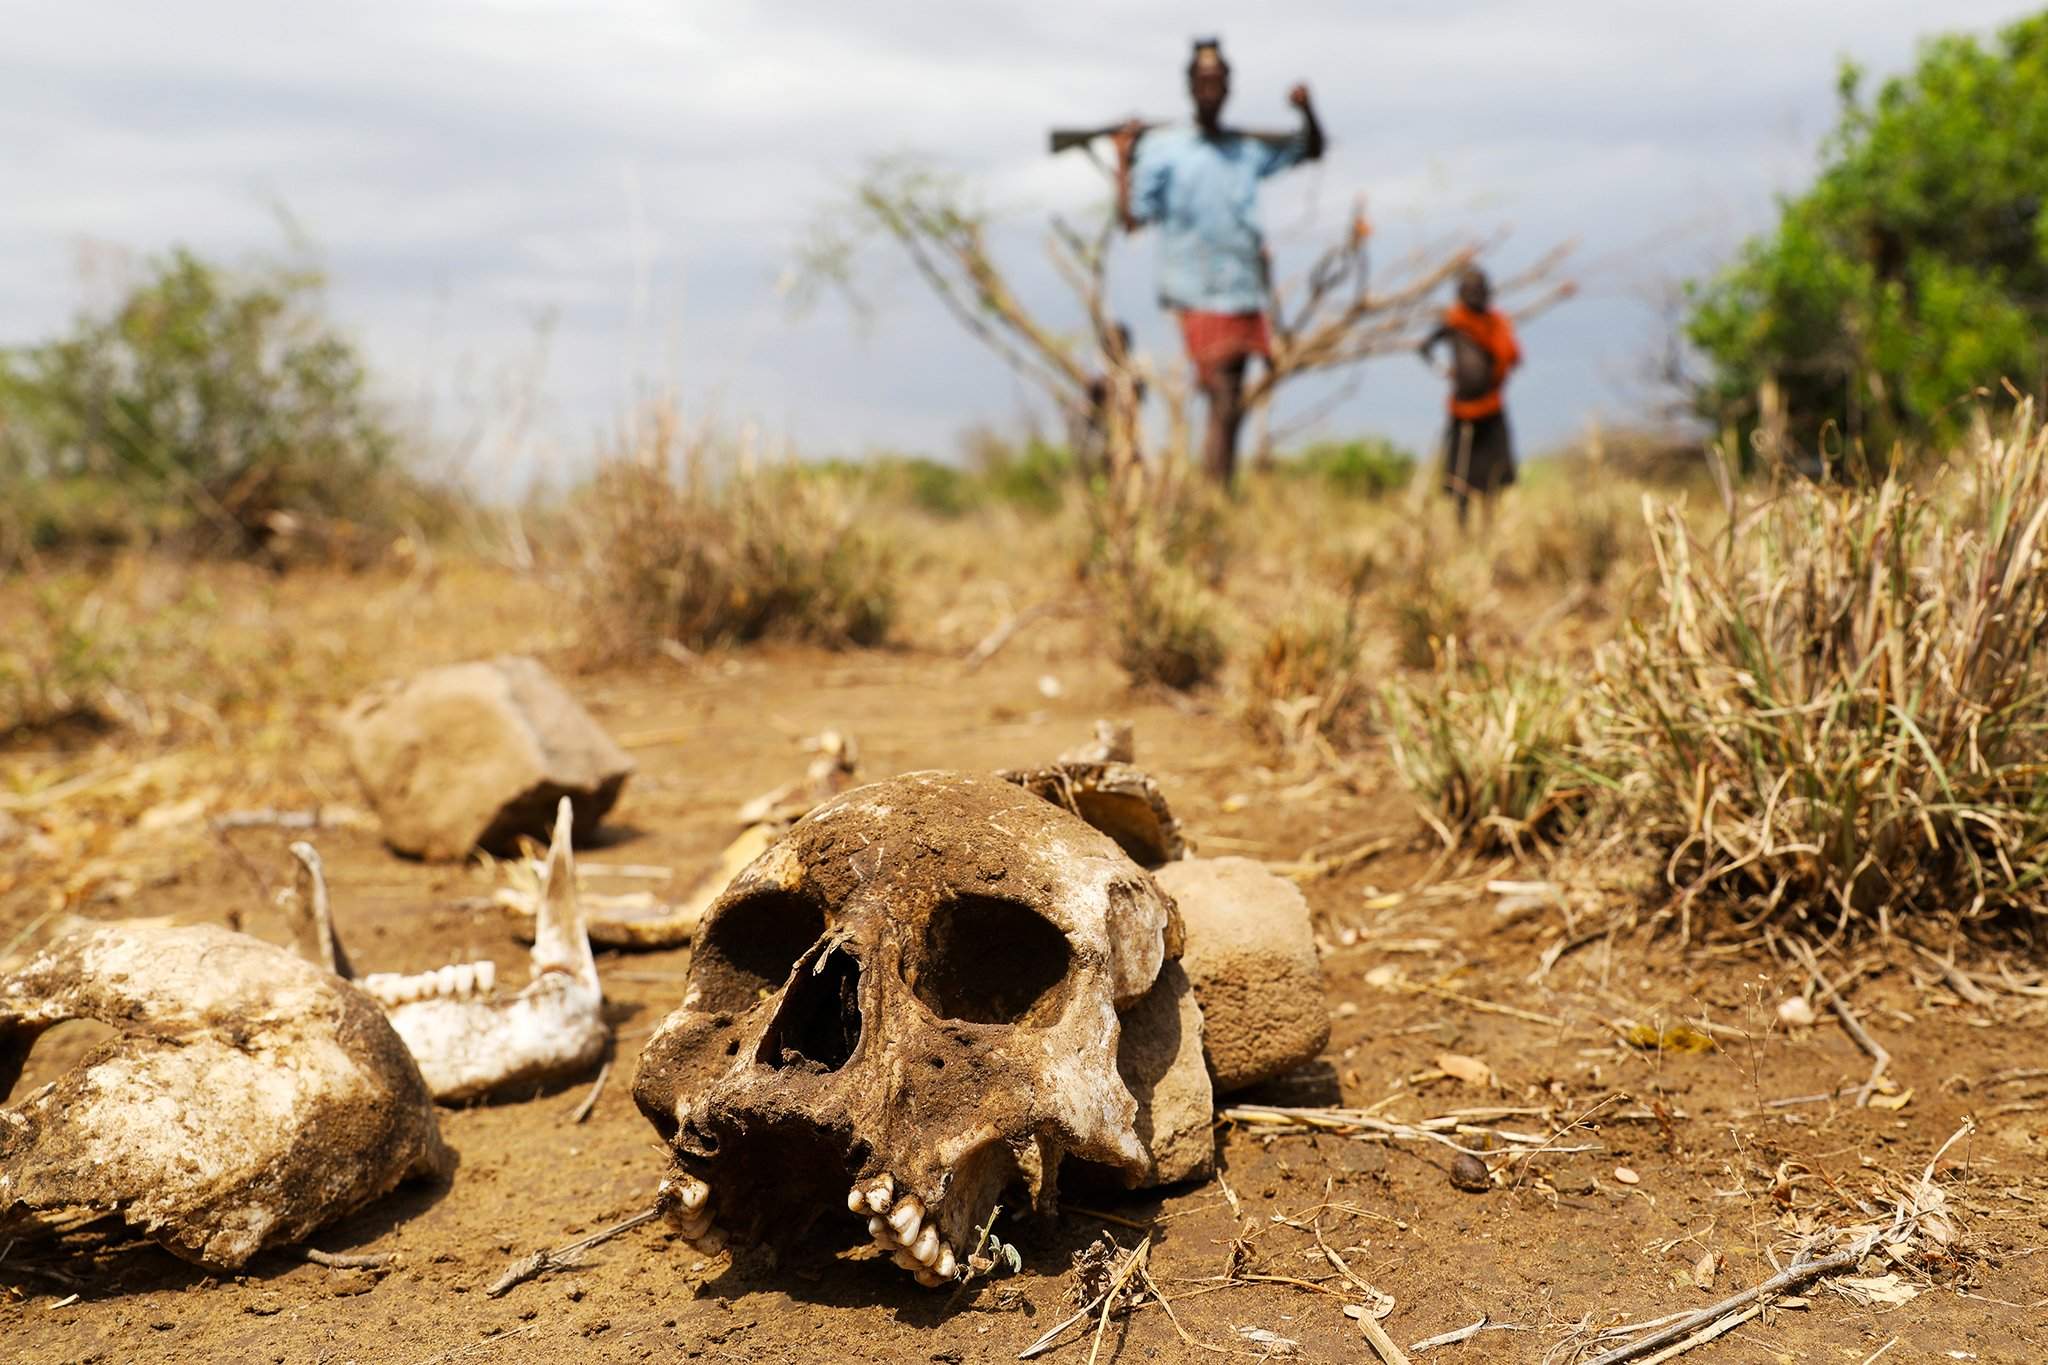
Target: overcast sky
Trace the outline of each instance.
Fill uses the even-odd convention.
[[[774,287],[805,227],[876,154],[915,151],[972,177],[1007,229],[998,242],[1049,322],[1070,325],[1064,295],[1039,260],[1036,236],[1049,212],[1085,212],[1104,184],[1085,159],[1044,154],[1049,125],[1181,112],[1188,37],[1219,31],[1234,67],[1233,119],[1284,123],[1287,85],[1309,83],[1333,143],[1325,162],[1269,183],[1262,208],[1283,275],[1346,220],[1354,193],[1368,194],[1378,250],[1511,226],[1503,266],[1575,237],[1584,297],[1530,327],[1510,406],[1527,447],[1565,440],[1595,411],[1620,419],[1645,401],[1644,362],[1664,328],[1653,301],[1675,281],[1708,268],[1771,216],[1773,194],[1801,184],[1833,116],[1835,63],[1844,55],[1888,74],[1935,28],[1993,29],[2025,8],[1983,0],[1729,1],[1707,7],[1576,0],[1234,6],[1151,3],[661,3],[655,0],[0,1],[0,345],[43,338],[111,288],[131,260],[179,242],[230,259],[281,247],[280,209],[312,240],[331,276],[333,308],[362,341],[387,395],[455,443],[486,433],[479,460],[506,481],[587,458],[595,434],[651,386],[672,385],[690,407],[822,456],[889,447],[947,455],[969,425],[1015,426],[1028,396],[1000,365],[963,338],[899,263],[879,251],[870,262],[880,311],[865,327],[834,305],[795,318]],[[1382,430],[1418,448],[1433,439],[1439,396],[1419,363],[1393,359],[1370,368],[1359,392],[1320,424],[1330,435]],[[1150,299],[1151,245],[1143,237],[1118,247],[1119,299],[1155,356],[1178,345]]]

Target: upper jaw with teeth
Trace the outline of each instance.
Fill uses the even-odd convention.
[[[829,1209],[845,1208],[882,1250],[926,1285],[949,1280],[992,1209],[1015,1186],[1032,1205],[1050,1207],[1059,1160],[1070,1155],[1138,1176],[1147,1158],[1135,1130],[1136,1102],[1117,1071],[1118,1010],[1145,994],[1181,943],[1173,903],[1110,840],[1067,812],[996,778],[919,772],[846,793],[813,812],[744,871],[711,908],[696,943],[683,1002],[647,1043],[634,1097],[673,1150],[667,1207],[687,1237],[715,1203],[717,1224],[738,1243],[800,1241]],[[685,1211],[681,1194],[701,1186],[711,1193]]]

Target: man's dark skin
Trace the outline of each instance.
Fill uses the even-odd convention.
[[[1244,413],[1242,396],[1249,357],[1240,357],[1216,367],[1204,386],[1208,416],[1204,454],[1205,469],[1227,488],[1235,469],[1239,432]],[[1204,138],[1216,139],[1226,135],[1220,117],[1229,93],[1229,67],[1221,63],[1191,66],[1187,78],[1197,127]],[[1130,176],[1134,152],[1144,127],[1133,121],[1119,130],[1113,138],[1117,157],[1117,210],[1125,232],[1134,232],[1141,226],[1130,212]],[[1318,160],[1326,144],[1306,84],[1298,83],[1289,91],[1289,102],[1301,112],[1305,160]]]

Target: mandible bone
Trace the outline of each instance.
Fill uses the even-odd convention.
[[[712,906],[695,946],[682,1004],[657,1030],[642,1054],[634,1098],[673,1151],[661,1201],[685,1236],[712,1250],[729,1234],[742,1241],[794,1242],[824,1216],[860,1219],[875,1242],[926,1285],[951,1279],[995,1202],[1013,1185],[1048,1208],[1060,1159],[1070,1155],[1143,1180],[1152,1162],[1135,1128],[1137,1104],[1118,1068],[1119,1011],[1138,1003],[1182,948],[1173,902],[1106,835],[1025,789],[994,777],[924,771],[849,791],[811,812],[743,872]]]
[[[0,1111],[0,1242],[116,1216],[180,1257],[218,1269],[236,1270],[262,1247],[291,1242],[381,1196],[406,1178],[443,1175],[452,1167],[419,1069],[374,1002],[327,970],[259,940],[217,927],[132,922],[94,927],[61,939],[0,982],[0,1096],[14,1088],[37,1036],[66,1019],[95,1019],[119,1031],[57,1080]]]
[[[414,973],[374,973],[355,982],[379,1004],[412,1054],[436,1101],[463,1102],[572,1078],[597,1064],[609,1039],[600,984],[579,901],[571,844],[573,817],[570,800],[563,797],[537,892],[531,980],[519,990],[496,990],[496,964],[488,959]],[[302,869],[301,912],[311,917],[312,957],[342,977],[354,976],[335,929],[320,860],[312,846],[301,841],[290,846]]]

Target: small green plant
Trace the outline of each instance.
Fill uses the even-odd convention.
[[[1471,840],[1483,846],[1521,848],[1531,841],[1552,838],[1570,828],[1599,784],[1582,763],[1582,715],[1577,688],[1559,672],[1538,668],[1490,669],[1479,665],[1463,666],[1450,648],[1429,682],[1392,684],[1384,691],[1389,749],[1397,773],[1422,802],[1425,815],[1448,844]]]

